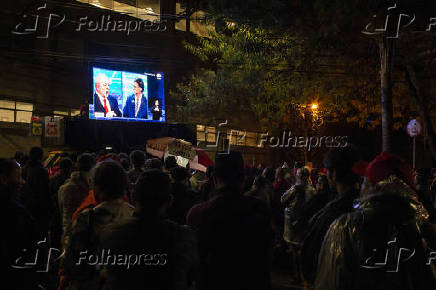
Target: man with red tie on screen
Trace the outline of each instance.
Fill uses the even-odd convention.
[[[97,113],[103,113],[103,116],[108,118],[115,117],[121,117],[122,115],[119,109],[117,100],[114,96],[109,96],[109,78],[104,74],[99,74],[95,79],[94,107],[94,114],[98,117]]]

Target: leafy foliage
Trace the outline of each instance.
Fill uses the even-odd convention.
[[[217,18],[233,21],[222,33],[212,33],[208,39],[199,39],[194,43],[185,43],[187,48],[204,62],[206,69],[200,70],[185,82],[180,84],[172,94],[182,100],[185,105],[179,108],[186,114],[191,115],[202,113],[202,117],[213,116],[222,119],[233,119],[232,124],[245,117],[251,118],[259,123],[262,128],[291,128],[298,122],[304,127],[309,115],[310,126],[319,126],[326,122],[354,122],[363,127],[376,128],[380,123],[381,106],[380,101],[380,63],[377,44],[360,32],[367,23],[374,20],[371,14],[384,12],[390,1],[338,1],[316,0],[291,4],[290,1],[224,1],[208,1],[211,13]],[[400,69],[394,72],[394,125],[396,129],[405,125],[409,119],[416,116],[416,110],[408,94],[408,89]],[[320,104],[315,112],[309,108],[312,103]],[[376,21],[382,21],[384,17],[378,17]]]

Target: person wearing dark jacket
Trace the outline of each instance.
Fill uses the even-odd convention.
[[[67,242],[71,234],[72,218],[73,214],[89,193],[91,186],[90,182],[93,168],[95,164],[95,159],[91,154],[85,153],[78,157],[77,163],[78,171],[72,173],[70,177],[58,190],[57,197],[60,221],[62,226],[62,235],[61,239],[63,246]]]
[[[60,213],[59,203],[58,198],[58,193],[59,189],[70,177],[73,164],[71,159],[67,157],[61,159],[59,163],[60,171],[51,177],[49,181],[50,194],[50,198],[54,208],[55,208],[55,213],[53,216],[50,227],[52,235],[51,238],[53,247],[60,248],[61,243],[62,229],[62,219]]]
[[[211,200],[194,206],[187,215],[187,224],[197,231],[200,255],[200,277],[199,290],[246,289],[260,289],[264,290],[271,289],[270,269],[269,265],[272,234],[270,213],[265,203],[255,198],[242,195],[244,176],[243,158],[239,152],[231,151],[228,153],[217,153],[215,157],[214,178],[217,190],[215,195]]]
[[[24,167],[22,172],[23,178],[26,182],[22,189],[21,201],[35,219],[41,235],[41,237],[46,237],[48,232],[49,224],[54,208],[50,200],[49,181],[49,175],[46,169],[44,168],[42,163],[43,153],[42,149],[38,147],[33,147],[30,151],[29,156],[30,160]]]
[[[171,206],[168,211],[168,215],[169,219],[181,225],[186,225],[186,216],[188,212],[194,204],[198,203],[200,198],[194,191],[190,190],[189,185],[189,181],[190,175],[187,169],[180,167],[175,168],[171,169],[170,173],[173,180],[172,187],[172,194],[174,198]]]
[[[213,166],[209,166],[206,171],[206,175],[207,179],[206,181],[202,186],[200,192],[201,190],[201,200],[203,201],[207,201],[213,196],[215,188],[215,185],[213,179],[213,173],[214,169]]]
[[[277,245],[281,243],[284,231],[284,211],[285,207],[281,202],[281,198],[283,194],[291,188],[292,184],[285,179],[285,175],[286,171],[285,168],[277,168],[276,173],[276,177],[275,175],[276,180],[273,185],[273,196],[271,200],[272,207],[273,221]]]
[[[309,222],[312,217],[319,211],[329,202],[333,199],[332,196],[327,177],[324,175],[319,175],[316,185],[316,194],[306,203],[302,207],[299,213],[298,219],[295,224],[295,228],[297,232],[303,233],[303,239],[307,235],[307,231],[309,226]]]
[[[139,150],[136,150],[131,152],[130,157],[130,161],[132,165],[133,168],[127,173],[129,180],[131,184],[137,183],[136,182],[140,175],[144,172],[143,168],[146,160],[145,158],[145,154],[144,152]]]
[[[360,177],[352,171],[353,165],[359,160],[358,156],[358,152],[351,147],[335,148],[329,151],[324,160],[324,165],[327,170],[327,177],[330,183],[337,193],[335,199],[328,203],[325,207],[312,217],[309,223],[310,229],[302,244],[301,253],[301,259],[303,275],[306,280],[312,282],[315,278],[319,252],[325,235],[332,223],[340,216],[345,213],[351,212],[353,208],[353,201],[359,197],[359,192],[356,188],[356,183]]]
[[[164,168],[166,172],[170,172],[170,170],[174,168],[179,166],[175,157],[176,156],[167,156],[164,160]]]
[[[118,224],[128,219],[133,215],[134,209],[129,203],[125,202],[123,198],[127,185],[127,176],[123,168],[117,163],[113,161],[103,161],[98,164],[93,171],[92,181],[95,199],[97,205],[87,207],[80,211],[76,218],[72,223],[70,236],[67,239],[65,247],[66,248],[64,261],[65,279],[66,283],[70,289],[99,289],[102,282],[100,274],[101,269],[100,265],[92,264],[93,257],[104,255],[105,254],[99,251],[101,244],[101,237],[105,232],[106,228],[112,225]],[[124,236],[127,242],[131,242],[129,238]]]
[[[9,159],[0,159],[0,202],[2,209],[0,212],[0,218],[2,233],[0,240],[0,260],[1,270],[3,277],[2,282],[5,288],[14,289],[37,289],[37,282],[36,269],[28,267],[23,263],[34,260],[37,242],[39,241],[39,233],[36,232],[35,222],[28,211],[18,201],[18,196],[19,189],[24,183],[21,174],[21,168],[15,160]]]
[[[101,239],[102,249],[109,250],[114,254],[137,258],[129,258],[130,269],[121,263],[107,266],[103,275],[106,279],[104,289],[110,290],[151,289],[157,290],[178,289],[188,289],[193,280],[197,280],[198,262],[198,255],[194,233],[185,226],[181,226],[167,219],[166,212],[171,204],[170,181],[168,175],[157,169],[147,169],[140,177],[135,186],[134,193],[136,201],[136,208],[132,217],[122,222],[107,228]]]
[[[344,290],[348,289],[361,290],[367,289],[382,290],[419,290],[436,289],[436,278],[432,272],[433,265],[429,265],[429,251],[422,239],[420,227],[429,216],[423,205],[419,202],[413,189],[412,176],[412,169],[395,155],[382,153],[366,168],[365,179],[361,192],[361,198],[352,212],[343,215],[334,222],[327,233],[320,253],[318,269],[314,289],[319,290]]]
[[[69,179],[71,174],[73,164],[71,159],[67,157],[64,158],[63,158],[59,161],[59,165],[60,171],[54,175],[50,177],[49,181],[50,193],[51,198],[57,201],[57,196],[59,188],[65,183],[65,181]]]
[[[258,199],[264,201],[268,208],[271,208],[271,206],[272,186],[268,186],[270,185],[268,180],[264,177],[260,175],[255,178],[251,189],[244,194],[244,195],[253,197]]]

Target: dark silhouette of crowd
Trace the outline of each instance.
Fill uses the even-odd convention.
[[[429,170],[415,170],[397,155],[382,153],[370,162],[364,162],[355,147],[335,148],[326,154],[318,169],[301,162],[295,162],[291,168],[285,163],[279,167],[248,166],[238,151],[216,152],[213,166],[202,172],[179,166],[176,156],[154,157],[140,150],[117,154],[112,152],[62,153],[50,167],[43,163],[43,149],[33,147],[27,155],[18,151],[12,159],[0,159],[0,180],[2,211],[1,263],[7,289],[106,289],[110,290],[149,289],[192,289],[206,290],[277,289],[273,278],[277,273],[286,276],[296,288],[321,290],[386,289],[423,290],[436,289],[436,173]]]

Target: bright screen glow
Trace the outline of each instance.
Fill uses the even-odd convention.
[[[148,73],[140,74],[132,72],[110,70],[93,67],[93,97],[89,107],[89,118],[93,119],[129,121],[144,121],[165,122],[164,78],[163,73]]]

